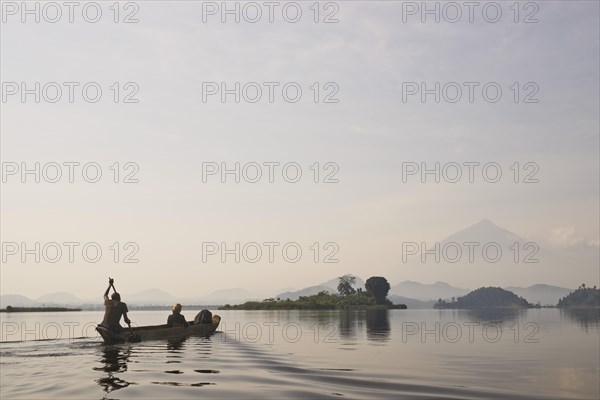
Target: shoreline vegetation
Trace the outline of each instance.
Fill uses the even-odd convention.
[[[582,285],[565,297],[559,300],[557,307],[560,308],[600,308],[600,290],[595,286],[591,288],[585,286],[587,285],[583,284]]]
[[[395,305],[391,303],[383,304],[375,304],[359,295],[341,296],[337,294],[333,294],[323,291],[316,295],[308,296],[302,296],[297,300],[284,299],[286,300],[269,298],[262,301],[249,301],[242,304],[234,305],[227,304],[218,308],[221,310],[342,310],[346,309],[359,310],[376,310],[399,309],[407,309],[407,305],[401,304]]]
[[[477,309],[492,308],[515,309],[538,308],[574,308],[589,309],[600,308],[600,290],[595,287],[587,289],[584,283],[579,288],[572,292],[568,296],[561,298],[556,306],[542,306],[538,303],[532,304],[522,297],[518,296],[513,292],[497,287],[483,287],[475,290],[464,296],[453,298],[450,302],[440,299],[434,304],[434,309]]]
[[[15,312],[21,313],[26,312],[73,312],[82,311],[81,308],[77,308],[55,307],[16,307],[8,306],[4,309],[0,309],[0,312],[12,313]]]
[[[218,308],[221,310],[341,310],[339,309],[368,310],[407,309],[407,306],[403,304],[394,305],[387,298],[390,286],[386,278],[374,276],[368,279],[365,284],[365,289],[360,288],[356,289],[352,286],[356,283],[356,277],[349,275],[345,275],[338,278],[339,282],[337,289],[339,293],[333,294],[326,291],[322,291],[315,295],[307,296],[300,296],[297,300],[274,298],[269,298],[262,301],[249,301],[242,304],[234,305],[227,304]]]

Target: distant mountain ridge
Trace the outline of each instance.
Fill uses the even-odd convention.
[[[176,297],[160,289],[150,289],[135,293],[129,294],[123,294],[123,299],[128,305],[141,306],[164,306],[179,303],[189,305],[212,305],[241,302],[258,299],[254,294],[240,288],[218,290],[205,296],[189,297]],[[12,294],[0,296],[0,308],[6,308],[7,306],[20,307],[81,306],[102,306],[102,298],[101,294],[92,299],[81,299],[69,293],[63,292],[58,292],[44,295],[36,299],[31,299],[25,296]]]
[[[182,304],[195,305],[234,304],[254,300],[263,300],[260,297],[242,288],[221,289],[204,296],[186,297],[176,297],[162,290],[154,288],[131,294],[123,294],[123,299],[128,305],[147,306],[158,306],[171,305],[177,302]],[[0,295],[0,307],[4,308],[9,305],[16,307],[43,306],[64,306],[101,304],[101,294],[92,299],[81,299],[69,293],[62,292],[44,295],[35,300],[19,295]],[[319,293],[321,291],[327,291],[331,293],[337,293],[337,277],[318,285],[309,287],[296,291],[285,292],[275,297],[296,299],[300,296],[307,296]],[[356,287],[364,287],[364,280],[357,276]]]
[[[242,303],[246,301],[262,299],[241,288],[218,290],[206,296],[178,298],[168,293],[158,289],[151,289],[125,296],[124,301],[131,305],[140,306],[160,306],[171,305],[177,302],[187,305],[209,305]],[[388,295],[390,300],[395,304],[406,304],[410,308],[431,308],[437,299],[449,300],[453,297],[465,296],[470,290],[454,287],[444,282],[436,282],[432,284],[427,284],[411,281],[404,281],[392,286]],[[69,293],[59,292],[42,296],[35,300],[19,295],[0,295],[0,308],[5,308],[9,305],[15,307],[101,305],[101,298],[83,300]],[[534,304],[538,302],[542,305],[556,305],[561,298],[569,294],[573,289],[543,284],[537,284],[527,287],[506,287],[506,289]],[[337,293],[337,277],[323,283],[298,290],[280,293],[275,298],[296,300],[301,296],[315,295],[321,291],[332,293]],[[358,277],[354,288],[364,287],[364,280]]]
[[[556,305],[561,298],[566,296],[573,290],[566,288],[543,284],[536,284],[525,288],[519,287],[507,287],[504,289],[511,291],[519,296],[523,297],[531,303],[534,304],[540,303],[540,305]]]
[[[390,294],[427,302],[432,300],[445,299],[449,299],[467,294],[470,290],[461,288],[454,287],[444,282],[436,282],[432,284],[423,284],[418,282],[408,281],[404,281],[390,287]]]
[[[275,298],[285,299],[296,300],[301,296],[310,296],[315,295],[322,291],[325,291],[331,293],[337,293],[337,287],[339,280],[338,276],[320,284],[314,286],[310,286],[299,290],[293,291],[289,291],[281,293],[276,295]],[[365,281],[357,276],[353,274],[345,274],[350,275],[356,278],[355,288],[364,288]]]
[[[21,307],[27,307],[37,305],[35,301],[28,298],[24,296],[18,295],[0,295],[0,308],[5,308],[10,305],[10,306]]]
[[[70,293],[64,292],[58,292],[54,293],[47,294],[36,299],[36,302],[44,304],[76,304],[81,302],[82,300]]]
[[[295,291],[290,291],[281,293],[276,295],[275,298],[295,300],[302,296],[310,296],[315,295],[322,291],[325,291],[329,293],[335,293],[338,291],[329,286],[321,285],[311,286],[306,288]]]
[[[426,301],[422,301],[411,298],[401,296],[393,295],[388,295],[388,299],[394,304],[402,304],[406,305],[408,309],[432,309],[435,302],[434,300]]]

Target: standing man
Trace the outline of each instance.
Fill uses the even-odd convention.
[[[122,315],[124,320],[129,326],[131,322],[127,315],[128,309],[126,303],[121,302],[121,298],[114,288],[114,280],[109,277],[109,285],[104,294],[104,298],[105,312],[102,324],[115,333],[119,333],[123,331],[123,328],[119,324]],[[108,294],[112,286],[114,292],[109,300]]]

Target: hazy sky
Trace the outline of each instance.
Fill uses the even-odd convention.
[[[405,2],[363,1],[320,3],[319,22],[315,24],[313,2],[296,2],[303,16],[294,24],[282,17],[283,2],[274,9],[274,23],[268,22],[268,9],[262,5],[263,19],[251,24],[255,9],[247,8],[239,23],[206,13],[216,3],[143,1],[124,10],[122,2],[117,24],[111,2],[99,2],[103,13],[98,23],[85,22],[78,7],[70,24],[66,7],[59,22],[51,23],[56,10],[41,9],[40,23],[3,3],[1,34],[1,156],[5,175],[1,195],[1,231],[3,246],[0,291],[34,297],[63,290],[87,299],[104,289],[108,275],[114,277],[121,292],[156,288],[187,296],[235,286],[262,293],[313,285],[344,273],[388,276],[391,280],[446,281],[456,286],[553,284],[575,288],[580,283],[598,284],[599,202],[599,3],[592,1],[540,1],[516,14],[511,2],[499,2],[503,16],[494,24],[482,18],[483,5],[474,11],[472,24],[465,6],[461,21],[450,23],[455,11],[448,8],[438,24],[430,14],[424,23]],[[473,274],[467,270],[403,269],[402,242],[436,242],[485,218],[555,253],[582,255],[582,264],[554,267],[534,276],[507,273]],[[478,166],[471,184],[465,175],[458,183],[425,181],[418,175],[403,177],[403,163],[434,165],[442,165],[472,163],[500,165],[502,177],[498,183],[485,182]],[[251,264],[255,248],[248,245],[238,264],[230,254],[223,264],[219,254],[203,256],[203,242],[235,244],[260,243],[262,260]],[[229,89],[256,81],[264,93],[260,101],[251,104],[257,86],[249,85],[239,104],[230,93],[222,104],[219,94],[202,98],[207,82],[226,83]],[[203,163],[234,164],[248,165],[238,184],[230,174],[224,184],[219,174],[203,178]],[[402,96],[424,82],[429,89],[449,83],[438,104],[430,93],[422,103],[420,95]],[[36,184],[33,175],[11,175],[13,166],[33,168],[37,161],[46,172]],[[96,162],[103,174],[97,184],[84,181],[81,167]],[[303,252],[297,263],[285,261],[280,250],[287,243],[296,243]],[[103,254],[97,263],[85,261],[81,249],[87,243],[97,243]],[[292,81],[303,90],[297,103],[284,100],[281,88]],[[90,99],[99,85],[103,96],[94,104],[83,99],[82,87],[91,82]],[[23,263],[21,242],[31,249],[40,242],[40,263],[30,254]],[[490,97],[499,86],[503,94],[495,104],[483,98],[482,89],[488,83]],[[40,81],[40,103],[30,94],[21,99],[22,83],[31,90]],[[290,163],[285,177],[293,181],[297,165],[303,172],[297,184],[284,181],[281,166]],[[55,264],[52,246],[43,246],[58,242],[63,253]],[[77,162],[73,183],[69,183],[67,162]],[[62,165],[59,183],[48,183],[55,175],[54,163]],[[76,242],[72,264],[64,242]],[[272,264],[264,242],[276,242]],[[269,162],[276,162],[273,184],[268,181]],[[123,263],[124,257],[134,251],[139,263]],[[254,184],[255,166],[262,165],[262,179]],[[451,104],[457,86],[463,91],[461,100]],[[274,101],[270,104],[266,82],[272,82]],[[295,5],[286,7],[288,20],[294,17]],[[139,183],[122,183],[130,172]],[[57,87],[62,87],[62,97],[53,104]],[[473,82],[473,103],[465,82]],[[73,88],[74,102],[68,102],[69,84]],[[338,183],[322,182],[331,173]],[[522,183],[528,174],[539,183]],[[327,254],[340,262],[323,263]],[[92,181],[96,169],[90,168],[86,177]],[[517,162],[519,183],[512,182]],[[87,9],[87,18],[93,20],[95,9]],[[138,23],[121,23],[127,15]],[[126,94],[138,103],[123,103]],[[321,22],[328,15],[338,23]],[[327,94],[338,103],[324,103]],[[496,10],[486,8],[490,21]],[[312,100],[318,86],[319,102]],[[113,101],[118,86],[119,102]]]

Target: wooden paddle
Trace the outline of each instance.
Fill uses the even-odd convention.
[[[128,341],[131,342],[141,342],[141,338],[139,335],[135,334],[132,328],[130,323],[128,323],[128,325],[130,332],[130,336],[128,337]],[[111,283],[111,285],[113,289],[114,292],[117,292],[114,286],[114,283]]]

